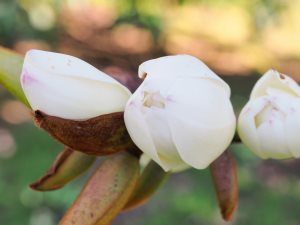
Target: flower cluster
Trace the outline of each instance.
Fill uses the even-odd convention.
[[[167,56],[147,61],[140,65],[138,75],[144,81],[133,94],[124,86],[114,79],[85,62],[77,58],[67,55],[36,50],[31,50],[26,54],[21,79],[21,83],[25,94],[33,110],[40,113],[35,116],[42,121],[41,126],[64,143],[74,142],[74,138],[70,140],[70,133],[79,138],[83,136],[88,140],[83,147],[75,144],[71,148],[84,151],[85,146],[91,145],[91,149],[101,146],[108,140],[108,136],[101,137],[102,130],[108,130],[111,136],[112,131],[119,133],[120,146],[115,146],[111,153],[121,150],[125,133],[129,133],[132,143],[125,146],[135,146],[156,162],[166,171],[178,171],[190,167],[201,169],[205,168],[223,153],[231,143],[236,131],[236,117],[230,99],[230,87],[217,75],[202,62],[196,58],[188,55]],[[271,69],[257,82],[251,94],[250,99],[240,114],[238,120],[238,133],[243,143],[256,154],[263,158],[273,158],[280,159],[300,156],[300,139],[296,137],[300,130],[300,89],[296,82],[287,76]],[[94,129],[97,123],[86,123],[86,121],[93,121],[97,118],[116,113],[125,119],[126,131],[103,126],[91,132],[87,129]],[[53,123],[54,119],[49,118],[61,119],[60,124],[69,130],[67,131]],[[99,143],[92,145],[93,139],[98,139]],[[65,121],[75,121],[73,126]],[[107,117],[104,122],[100,122],[107,124]]]

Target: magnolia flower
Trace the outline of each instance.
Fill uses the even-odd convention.
[[[138,147],[155,161],[165,170],[177,170],[191,166],[200,169],[206,167],[220,155],[228,146],[231,142],[235,131],[235,117],[230,100],[230,89],[228,85],[213,72],[203,63],[194,57],[186,55],[179,55],[164,57],[144,62],[139,68],[139,77],[146,79],[131,97],[128,102],[125,109],[125,124],[132,139]]]
[[[246,146],[256,154],[262,158],[270,158],[281,159],[300,156],[300,140],[299,136],[300,132],[300,89],[296,82],[287,76],[273,70],[269,70],[263,77],[258,80],[252,91],[249,101],[243,109],[239,117],[238,124],[238,130],[240,138]]]
[[[39,110],[50,115],[60,117],[66,119],[83,120],[110,113],[124,111],[125,105],[131,94],[129,90],[111,77],[85,62],[72,56],[56,53],[37,50],[32,50],[26,53],[21,78],[21,84],[25,94],[33,110]]]

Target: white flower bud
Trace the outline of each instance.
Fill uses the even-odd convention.
[[[246,105],[241,112],[238,121],[238,129],[239,135],[243,143],[252,151],[262,158],[267,158],[282,159],[300,156],[300,140],[299,136],[300,130],[300,89],[296,82],[287,76],[280,73],[274,70],[269,70],[263,77],[258,80],[252,91],[249,102]]]
[[[139,70],[139,76],[146,79],[131,97],[126,106],[125,111],[125,123],[131,137],[137,146],[159,164],[163,169],[175,171],[191,166],[200,169],[205,168],[219,156],[230,144],[234,134],[236,122],[232,106],[230,100],[230,90],[229,86],[203,63],[194,57],[186,55],[179,55],[164,57],[148,61],[140,65]]]
[[[32,50],[26,53],[21,78],[21,84],[27,98],[33,110],[40,110],[49,115],[60,117],[65,119],[82,120],[91,118],[110,113],[124,111],[125,105],[131,94],[128,89],[112,78],[89,64],[75,57],[63,54],[56,53],[37,50]]]

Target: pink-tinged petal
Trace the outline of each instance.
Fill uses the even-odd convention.
[[[34,82],[38,82],[37,81],[34,77],[30,75],[26,69],[25,68],[22,72],[21,77],[21,83],[25,85],[29,85]]]

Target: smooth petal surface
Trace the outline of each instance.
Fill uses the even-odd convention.
[[[112,78],[85,62],[77,58],[67,55],[55,53],[36,50],[31,50],[26,54],[21,79],[21,83],[26,96],[30,103],[31,107],[35,110],[40,110],[45,112],[50,115],[68,119],[73,119],[80,120],[87,119],[101,115],[121,111],[123,111],[130,94],[129,90]]]
[[[177,79],[167,93],[166,110],[169,114],[185,120],[194,124],[196,120],[199,121],[195,123],[208,128],[222,127],[227,126],[235,122],[235,117],[233,112],[233,108],[230,101],[229,97],[221,86],[213,81],[206,79]]]
[[[191,79],[187,80],[179,79],[172,87],[170,90],[171,100],[166,107],[168,114],[167,120],[171,131],[173,141],[182,159],[188,164],[196,168],[201,169],[205,168],[225,150],[231,142],[234,135],[236,122],[232,106],[228,97],[222,88],[219,88],[217,84],[209,80],[200,81]],[[182,87],[189,87],[188,91],[183,89]]]
[[[238,120],[238,132],[240,137],[242,141],[248,148],[254,152],[259,156],[262,158],[267,158],[267,156],[262,152],[261,147],[260,141],[258,136],[256,123],[255,118],[258,114],[268,103],[267,99],[264,96],[253,101],[248,102],[241,112],[239,117]]]
[[[175,55],[169,56],[162,57],[155,59],[149,60],[143,63],[139,67],[139,78],[150,77],[155,77],[161,79],[167,78],[169,79],[173,79],[181,77],[188,78],[203,78],[212,79],[220,82],[222,86],[226,89],[227,92],[230,96],[230,89],[228,85],[201,61],[193,56],[187,55]]]
[[[189,165],[195,168],[200,169],[204,169],[220,155],[230,144],[234,134],[235,127],[234,123],[230,126],[218,129],[210,129],[198,127],[192,125],[188,125],[183,121],[177,119],[176,122],[170,122],[173,138],[175,144],[182,159]]]
[[[277,89],[292,95],[300,96],[300,89],[298,85],[294,80],[289,77],[274,70],[269,70],[258,80],[253,89],[251,93],[250,100],[266,95],[269,88]]]
[[[157,108],[154,108],[149,110],[145,109],[144,117],[147,124],[157,152],[162,163],[167,167],[172,169],[172,171],[180,170],[180,168],[186,167],[186,163],[184,163],[179,155],[176,147],[173,141],[170,128],[166,120],[168,116],[167,111]]]
[[[292,112],[289,116],[288,115],[286,120],[284,132],[286,137],[286,140],[289,150],[293,156],[297,158],[300,157],[300,140],[299,136],[300,132],[300,111],[297,112]]]
[[[147,124],[140,110],[140,104],[137,100],[136,102],[134,97],[128,101],[124,115],[125,124],[130,136],[133,141],[144,153],[148,155],[165,170],[169,170],[169,169],[166,165],[162,163],[156,149]]]
[[[287,148],[285,138],[284,129],[284,125],[282,121],[278,120],[274,120],[265,122],[259,126],[257,130],[258,136],[260,140],[261,146],[261,148],[264,153],[263,154],[273,158],[276,159],[280,159],[289,158],[291,154],[290,153]]]

